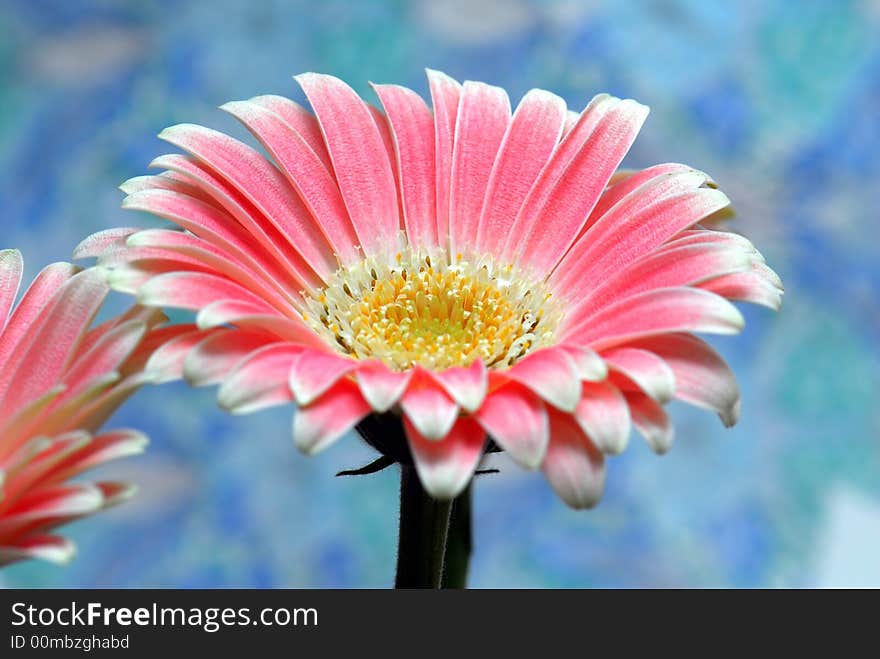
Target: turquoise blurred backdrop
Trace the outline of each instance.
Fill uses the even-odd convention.
[[[573,513],[553,495],[542,477],[495,458],[501,474],[479,477],[476,489],[476,548],[471,582],[475,587],[792,586],[880,585],[880,248],[877,199],[880,181],[880,2],[718,2],[670,0],[635,2],[490,0],[338,1],[146,1],[2,0],[0,9],[0,247],[21,247],[30,277],[49,261],[66,259],[84,235],[112,226],[151,223],[149,218],[121,211],[118,186],[167,149],[155,136],[167,124],[194,122],[246,136],[217,105],[263,93],[299,94],[290,76],[310,70],[336,74],[373,100],[367,81],[401,83],[426,94],[423,67],[439,68],[459,79],[479,79],[506,87],[514,101],[531,87],[550,88],[579,109],[599,90],[637,98],[653,110],[626,164],[639,167],[666,161],[685,162],[710,172],[734,201],[739,214],[730,227],[749,236],[783,277],[787,290],[781,314],[748,307],[745,333],[713,342],[737,370],[743,391],[742,422],[726,431],[712,414],[673,404],[678,440],[669,455],[656,457],[639,441],[610,463],[607,494],[595,511]],[[311,460],[291,446],[289,407],[237,419],[216,408],[215,392],[171,385],[145,390],[118,412],[113,425],[142,427],[153,439],[147,455],[111,465],[104,473],[137,481],[141,493],[128,505],[68,527],[80,553],[66,569],[32,562],[0,572],[0,586],[385,587],[392,582],[397,510],[395,470],[361,478],[333,478],[337,470],[360,466],[375,456],[353,436]]]

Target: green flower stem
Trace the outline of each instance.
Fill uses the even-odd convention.
[[[467,587],[468,572],[472,548],[472,481],[467,487],[453,502],[447,539],[447,543],[441,587],[448,589],[462,589]]]
[[[364,440],[381,454],[380,458],[364,468],[344,471],[338,475],[355,475],[372,473],[395,463],[399,464],[401,471],[399,539],[395,588],[465,588],[472,549],[471,483],[454,501],[437,501],[424,491],[414,466],[400,417],[391,413],[369,415],[358,424],[357,429]],[[499,450],[490,443],[490,453]]]
[[[466,576],[470,542],[469,505],[467,519],[467,536],[464,541],[460,538],[463,522],[458,515],[452,513],[456,502],[435,500],[423,489],[414,466],[401,464],[401,473],[399,544],[395,588],[446,588],[450,578],[454,578],[456,584],[449,587],[461,587]],[[450,567],[454,566],[448,578],[443,576],[447,557],[447,543],[452,549]],[[469,549],[463,552],[465,545]],[[462,567],[462,557],[465,563]]]

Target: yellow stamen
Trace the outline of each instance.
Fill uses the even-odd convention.
[[[455,366],[467,366],[479,358],[492,368],[506,368],[531,350],[551,343],[561,315],[544,284],[521,277],[510,264],[500,268],[487,258],[470,259],[456,252],[452,264],[443,251],[417,252],[407,249],[387,260],[371,257],[337,271],[324,289],[306,300],[308,309],[305,320],[336,349],[361,359],[378,358],[399,371],[418,364],[437,370]]]

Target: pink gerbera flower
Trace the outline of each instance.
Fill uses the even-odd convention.
[[[562,98],[541,89],[527,92],[513,113],[505,91],[479,82],[458,83],[440,72],[428,71],[433,110],[413,91],[395,85],[375,85],[382,112],[334,77],[309,73],[297,77],[315,114],[281,96],[263,96],[222,106],[248,128],[272,159],[228,136],[196,125],[174,125],[159,136],[187,153],[155,159],[162,173],[124,183],[125,207],[165,217],[184,230],[116,230],[97,234],[81,245],[77,256],[99,256],[112,287],[137,294],[141,304],[196,310],[200,330],[184,334],[155,354],[150,366],[166,378],[183,375],[194,384],[220,383],[220,404],[237,414],[292,401],[298,406],[293,429],[296,446],[309,454],[326,447],[371,415],[393,414],[402,419],[408,446],[424,488],[436,498],[453,498],[467,485],[491,439],[525,468],[542,470],[558,494],[573,508],[594,506],[603,491],[605,455],[623,451],[633,424],[659,454],[669,449],[673,431],[662,405],[674,397],[716,411],[727,425],[738,418],[738,389],[728,366],[695,332],[736,334],[744,319],[728,299],[745,300],[778,308],[782,284],[746,238],[698,225],[730,203],[706,174],[679,164],[664,164],[636,172],[615,172],[649,112],[637,102],[600,94],[580,113],[568,111]]]
[[[100,273],[63,263],[52,264],[40,272],[13,312],[13,306],[22,276],[22,260],[19,251],[0,250],[0,566],[28,558],[38,558],[60,563],[72,558],[75,546],[67,539],[46,533],[51,529],[121,502],[133,493],[133,486],[118,482],[68,482],[72,477],[107,461],[142,452],[148,440],[140,433],[129,429],[98,433],[98,428],[127,397],[150,378],[142,370],[153,349],[188,328],[153,329],[165,318],[159,311],[136,307],[128,313],[89,330],[89,326],[109,290]]]

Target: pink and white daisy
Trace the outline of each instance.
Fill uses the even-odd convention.
[[[573,508],[592,507],[602,495],[606,455],[623,451],[633,425],[659,454],[670,448],[673,430],[663,405],[674,397],[716,411],[727,425],[737,421],[739,395],[733,374],[714,350],[692,333],[737,334],[744,321],[729,299],[779,307],[782,283],[747,239],[698,224],[730,205],[708,175],[681,164],[664,164],[633,172],[616,171],[648,114],[645,105],[600,94],[578,114],[551,92],[534,89],[513,110],[504,90],[479,82],[459,83],[439,72],[427,71],[433,108],[407,87],[374,85],[382,111],[363,101],[348,85],[330,75],[297,75],[314,113],[281,96],[263,96],[222,106],[251,132],[271,158],[225,134],[188,123],[168,128],[159,136],[187,153],[161,156],[151,164],[163,172],[126,182],[124,207],[160,215],[183,229],[117,229],[90,237],[78,248],[77,257],[98,256],[112,287],[136,294],[141,305],[195,310],[199,328],[160,348],[148,367],[165,379],[183,376],[195,385],[220,384],[220,405],[237,414],[293,401],[295,444],[308,454],[324,449],[372,413],[399,415],[423,487],[436,498],[453,498],[467,485],[491,439],[525,468],[542,470],[557,493]]]
[[[53,528],[91,514],[127,499],[133,492],[133,486],[119,482],[69,482],[84,471],[108,461],[142,452],[148,439],[134,430],[97,431],[119,405],[150,378],[142,370],[151,352],[187,327],[154,328],[166,319],[158,310],[136,307],[124,315],[89,329],[109,290],[100,273],[64,263],[56,263],[42,270],[13,309],[22,274],[22,258],[17,250],[1,250],[0,255],[0,566],[33,557],[63,564],[74,555],[74,545],[65,538],[47,533]]]

